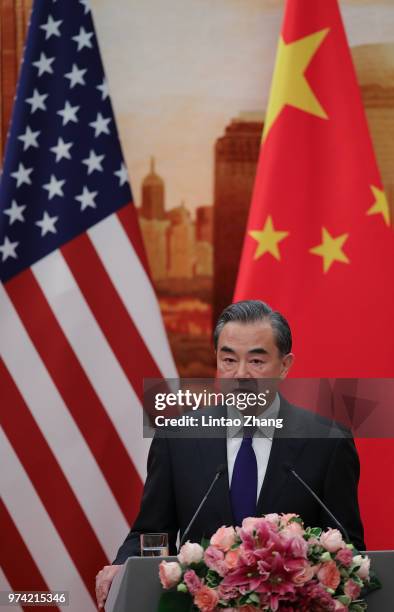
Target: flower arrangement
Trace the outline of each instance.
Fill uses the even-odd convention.
[[[159,567],[160,579],[164,589],[173,589],[173,603],[178,595],[185,603],[184,607],[178,605],[177,610],[198,610],[202,612],[218,612],[223,609],[233,612],[254,612],[258,610],[270,612],[361,612],[367,609],[366,601],[360,598],[362,588],[369,584],[370,559],[355,552],[353,545],[345,543],[340,532],[335,529],[304,528],[301,518],[294,514],[270,514],[259,518],[245,518],[240,528],[222,526],[203,546],[188,542],[183,545],[178,556],[178,562],[162,561]]]

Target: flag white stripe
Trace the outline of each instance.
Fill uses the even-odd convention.
[[[28,335],[2,284],[0,294],[0,325],[1,351],[6,365],[62,469],[108,558],[112,557],[128,530],[128,525],[84,438],[81,434]],[[111,529],[107,528],[110,520]]]
[[[150,440],[142,438],[142,406],[134,390],[114,354],[83,296],[65,260],[60,251],[56,251],[31,267],[33,272],[63,332],[78,358],[86,374],[105,408],[137,471],[144,482],[146,474],[146,461]]]
[[[116,215],[111,215],[88,230],[88,234],[94,245],[104,266],[151,355],[163,376],[167,378],[177,378],[177,372],[169,346],[156,296],[151,283],[125,231]]]
[[[32,485],[30,480],[3,431],[0,429],[0,453],[2,458],[1,481],[1,488],[4,502],[19,532],[50,590],[70,590],[70,606],[66,609],[70,612],[94,612],[95,608],[93,601],[73,563],[46,510]],[[12,610],[18,609],[12,606]]]

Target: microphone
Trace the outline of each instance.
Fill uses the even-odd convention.
[[[191,528],[200,512],[206,501],[211,491],[219,479],[227,470],[227,464],[221,464],[217,467],[215,475],[205,495],[196,510],[181,538],[178,551],[179,553],[179,550],[183,544]]]
[[[313,490],[289,464],[284,464],[284,469],[292,474],[303,486],[314,498],[325,511],[335,524],[344,536],[347,543],[350,543],[349,535],[344,527],[315,492]]]

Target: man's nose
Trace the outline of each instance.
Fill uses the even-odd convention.
[[[239,361],[236,372],[234,376],[235,379],[245,379],[250,378],[250,375],[248,371],[247,364],[246,362],[240,361]]]

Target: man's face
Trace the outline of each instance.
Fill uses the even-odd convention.
[[[230,322],[225,324],[219,336],[217,351],[217,378],[224,378],[242,379],[251,378],[260,378],[285,379],[292,364],[294,357],[292,353],[284,356],[280,354],[275,342],[273,331],[270,323],[265,321],[250,323]]]

